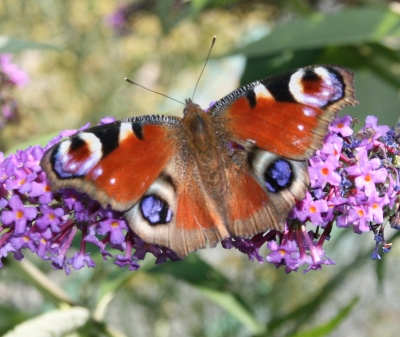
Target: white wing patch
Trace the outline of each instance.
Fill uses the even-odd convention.
[[[122,143],[123,141],[131,136],[133,136],[132,124],[130,123],[121,123],[120,127],[119,136],[119,143]]]

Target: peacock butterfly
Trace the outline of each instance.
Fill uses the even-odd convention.
[[[342,67],[318,65],[302,68],[251,83],[229,94],[214,104],[208,111],[204,111],[190,99],[186,100],[183,118],[157,115],[134,117],[84,130],[54,146],[46,152],[41,162],[53,189],[72,188],[86,193],[105,207],[110,204],[114,210],[123,211],[131,229],[146,242],[168,247],[181,257],[208,245],[213,247],[221,240],[232,236],[247,237],[271,229],[282,230],[286,217],[297,201],[303,199],[309,184],[307,161],[322,145],[330,123],[340,108],[358,103],[354,95],[353,73]]]

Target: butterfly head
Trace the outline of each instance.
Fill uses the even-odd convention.
[[[192,101],[190,98],[185,100],[185,107],[183,111],[184,116],[187,116],[197,114],[198,114],[200,110],[203,114],[205,112],[200,106]]]
[[[185,131],[188,141],[192,144],[202,144],[205,146],[213,139],[215,132],[215,127],[213,124],[212,116],[206,113],[199,105],[194,103],[190,98],[185,101],[184,116],[182,122],[183,128]],[[196,147],[198,145],[192,145]]]

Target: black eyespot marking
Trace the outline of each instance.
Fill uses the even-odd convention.
[[[75,150],[76,150],[82,146],[85,145],[86,142],[78,136],[76,136],[71,138],[71,142],[70,144],[69,151],[72,152]]]
[[[317,81],[321,80],[320,76],[318,74],[317,75],[313,69],[307,69],[304,73],[302,77],[302,80],[305,81]]]
[[[140,209],[145,220],[147,220],[150,225],[154,225],[165,224],[169,223],[172,219],[172,212],[167,202],[155,195],[149,195],[144,197],[141,201],[140,205]]]
[[[72,177],[72,175],[73,174],[64,172],[64,169],[60,160],[59,148],[60,148],[61,143],[60,143],[56,145],[52,151],[50,159],[53,170],[59,179],[64,179]],[[80,144],[77,142],[74,149],[76,149],[83,145],[84,144]],[[72,145],[71,143],[70,147],[70,149]]]
[[[245,96],[248,101],[251,108],[253,108],[255,107],[257,102],[256,97],[256,95],[253,89],[251,89],[246,92]]]
[[[289,162],[283,159],[277,159],[269,165],[266,169],[264,173],[264,177],[266,186],[270,192],[276,193],[281,191],[289,187],[293,179],[293,175],[291,166]]]
[[[326,68],[329,72],[329,78],[331,79],[332,83],[332,88],[334,88],[334,94],[330,97],[329,98],[329,103],[333,103],[345,97],[345,81],[341,73],[337,71],[333,68]]]
[[[144,140],[143,129],[142,125],[138,123],[132,123],[132,128],[135,135],[139,140]]]
[[[276,101],[281,102],[296,102],[296,101],[290,91],[289,86],[290,77],[289,75],[285,75],[278,78],[277,77],[277,81],[265,80],[260,81],[272,95]]]
[[[92,132],[100,141],[102,145],[102,151],[103,157],[104,157],[116,149],[119,145],[119,128],[111,128],[103,127],[103,125],[101,126],[93,129]]]

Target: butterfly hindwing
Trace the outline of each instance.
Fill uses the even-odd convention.
[[[253,146],[245,150],[239,151],[234,154],[235,158],[226,169],[228,190],[227,197],[227,207],[229,217],[227,227],[231,236],[248,237],[268,229],[275,229],[282,230],[288,213],[294,206],[296,201],[303,199],[309,183],[309,178],[307,172],[307,163],[303,161],[292,161]]]
[[[213,247],[220,241],[229,236],[223,218],[223,214],[212,198],[208,197],[201,180],[201,175],[195,161],[185,159],[184,151],[177,152],[154,183],[149,188],[139,202],[130,210],[126,212],[125,216],[131,227],[145,242],[152,243],[171,248],[178,256],[183,257],[195,250],[209,246]]]

